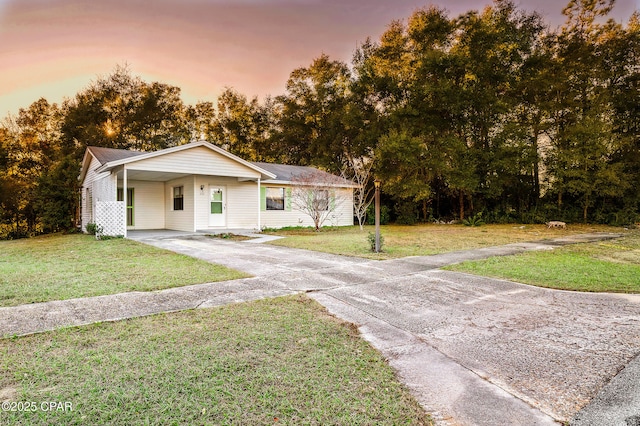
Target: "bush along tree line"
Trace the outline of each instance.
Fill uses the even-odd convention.
[[[497,0],[482,11],[473,11],[454,17],[434,6],[418,10],[405,20],[391,22],[379,40],[367,40],[356,50],[350,65],[323,55],[291,73],[283,95],[252,100],[228,87],[214,102],[184,105],[179,88],[165,84],[144,82],[121,65],[59,105],[41,99],[0,121],[0,235],[11,238],[72,228],[77,220],[77,175],[86,145],[142,150],[156,150],[204,138],[248,160],[310,165],[338,174],[351,164],[370,164],[370,175],[381,179],[387,218],[403,223],[438,220],[463,220],[481,213],[483,222],[544,222],[552,219],[574,222],[629,224],[638,221],[640,164],[640,16],[637,12],[624,24],[608,19],[614,0],[571,0],[563,11],[567,22],[553,31],[537,13],[520,10],[510,1]]]

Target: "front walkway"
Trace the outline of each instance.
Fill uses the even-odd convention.
[[[640,350],[640,295],[588,294],[551,290],[435,269],[448,263],[531,250],[547,249],[573,241],[555,241],[520,244],[433,256],[414,257],[380,262],[266,245],[258,245],[192,235],[166,238],[150,237],[143,242],[225,265],[254,274],[254,278],[176,288],[148,293],[139,292],[36,304],[0,309],[0,335],[17,335],[70,326],[250,300],[306,292],[337,316],[357,324],[365,338],[381,351],[425,408],[442,425],[513,425],[552,424],[570,419],[598,393],[620,370],[629,365],[619,376],[627,393],[640,395],[639,360],[632,361]],[[626,402],[615,403],[622,410],[613,414],[610,404],[590,405],[576,422],[606,417],[608,424],[625,424],[625,419],[640,412],[636,399],[628,398]],[[605,388],[610,402],[621,387]],[[600,234],[582,238],[599,239]]]

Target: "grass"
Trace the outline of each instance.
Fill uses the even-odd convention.
[[[150,291],[192,284],[227,280],[246,277],[246,274],[168,251],[155,248],[131,240],[115,239],[100,241],[89,235],[52,235],[35,238],[0,242],[0,306],[15,306],[21,304],[101,295],[132,291]]]
[[[491,258],[480,261],[471,261],[447,267],[445,269],[492,277],[501,278],[538,286],[559,289],[594,292],[640,293],[640,232],[633,231],[618,239],[614,240],[568,246],[545,252],[529,252],[513,256]]]
[[[381,227],[381,234],[384,238],[383,252],[378,254],[371,252],[367,236],[369,232],[374,232],[374,227],[368,225],[363,232],[357,226],[351,227],[324,228],[319,232],[307,228],[276,231],[271,233],[287,237],[269,243],[276,245],[327,252],[337,254],[375,259],[388,259],[408,256],[429,255],[446,252],[501,245],[518,242],[539,240],[581,233],[602,231],[620,232],[620,228],[592,225],[569,225],[567,230],[549,229],[544,225],[485,225],[478,227],[468,227],[461,225],[442,225],[428,224],[411,226],[393,225],[385,225]]]
[[[0,421],[6,425],[91,424],[127,425],[132,424],[245,424],[250,425],[291,424],[375,425],[430,424],[429,418],[401,384],[394,377],[394,373],[379,353],[359,338],[357,330],[331,316],[319,305],[305,296],[299,295],[215,308],[189,311],[67,329],[0,341],[0,400],[35,402],[38,409],[32,412],[0,411]],[[46,400],[71,403],[72,411],[44,411],[39,408]]]

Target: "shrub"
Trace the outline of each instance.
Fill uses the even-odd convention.
[[[466,226],[480,226],[484,224],[485,223],[482,219],[482,212],[480,212],[475,215],[463,220],[463,224]]]
[[[417,221],[417,212],[415,203],[408,201],[404,201],[406,202],[401,202],[395,205],[396,221],[398,224],[411,225],[415,224]]]
[[[95,223],[92,222],[87,224],[85,228],[88,234],[93,235],[97,235],[95,234],[99,233],[99,227],[101,232],[101,227]]]
[[[390,209],[386,205],[382,205],[380,209],[380,224],[383,225],[388,224],[390,220]],[[366,219],[366,223],[369,225],[375,225],[375,207],[373,203],[367,208]]]
[[[111,239],[112,237],[103,235],[103,231],[104,231],[102,226],[98,224],[94,223],[88,223],[85,228],[86,228],[87,233],[91,235],[95,235],[96,239],[98,240],[107,239]],[[123,236],[116,236],[116,238],[118,237],[122,237],[123,239]]]
[[[370,247],[371,252],[375,252],[376,240],[376,234],[371,232],[369,232],[368,237],[367,236]],[[381,234],[380,237],[379,243],[380,247],[380,252],[382,252],[382,248],[384,243],[384,238]]]

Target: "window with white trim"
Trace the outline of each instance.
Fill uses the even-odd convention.
[[[176,211],[184,210],[184,188],[183,186],[179,186],[177,187],[173,187],[173,210]]]
[[[284,188],[266,187],[266,210],[285,210],[285,192]]]

